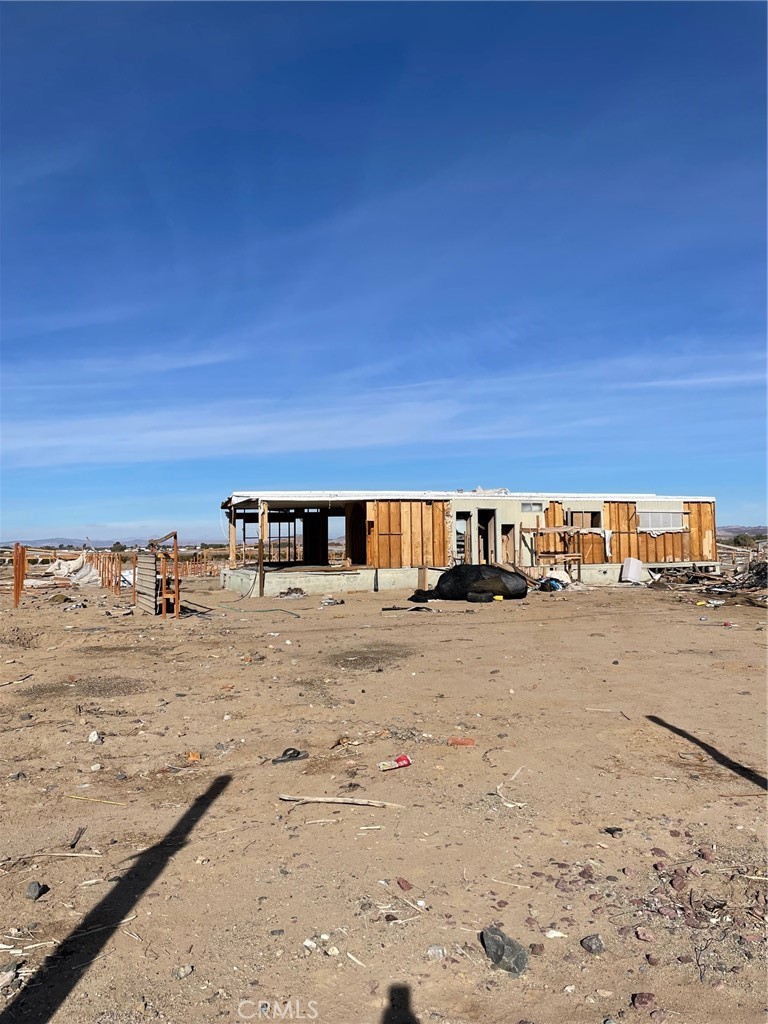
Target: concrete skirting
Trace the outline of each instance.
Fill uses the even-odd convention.
[[[355,569],[270,571],[265,574],[265,596],[276,596],[290,587],[299,587],[309,594],[325,595],[343,593],[414,589],[418,586],[418,568],[385,569],[357,568]],[[258,572],[254,568],[223,569],[220,576],[222,588],[243,595],[258,596]],[[590,565],[582,564],[581,579],[584,584],[592,586],[619,583],[622,567],[620,562]],[[649,568],[655,572],[677,568],[695,568],[720,573],[720,563],[700,563],[686,562],[644,565],[642,575],[645,582],[650,581]],[[433,588],[444,569],[427,569],[427,586]]]
[[[292,570],[288,572],[270,571],[265,574],[264,596],[276,596],[290,587],[299,587],[309,594],[325,595],[342,593],[365,592],[417,588],[419,570],[415,568],[389,569],[361,568],[335,571],[327,570]],[[220,580],[222,588],[244,595],[258,596],[258,573],[255,569],[222,569]],[[427,569],[428,586],[433,587],[444,570]]]
[[[581,581],[586,585],[614,584],[620,581],[622,567],[622,563],[605,563],[603,564],[582,564],[581,571]],[[649,582],[652,578],[648,570],[658,573],[668,569],[682,569],[686,568],[712,572],[717,574],[721,573],[719,563],[683,562],[681,563],[667,563],[643,564],[642,571],[642,582]]]

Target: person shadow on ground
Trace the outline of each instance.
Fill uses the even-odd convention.
[[[421,1024],[411,1009],[411,991],[408,985],[391,985],[389,991],[389,1005],[385,1008],[380,1024]]]

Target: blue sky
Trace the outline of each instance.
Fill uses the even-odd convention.
[[[55,535],[140,537],[175,527],[195,537],[220,537],[218,505],[233,490],[283,488],[436,488],[504,486],[517,491],[643,491],[717,495],[720,523],[765,522],[765,6],[755,3],[35,4],[2,5],[2,295],[3,539]]]

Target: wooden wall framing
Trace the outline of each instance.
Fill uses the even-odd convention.
[[[381,500],[366,503],[367,540],[366,553],[368,565],[377,568],[393,568],[427,566],[443,567],[448,564],[448,535],[447,527],[448,505],[446,501],[412,501]]]
[[[622,563],[628,557],[636,558],[647,564],[662,563],[713,562],[717,560],[715,533],[715,508],[713,502],[685,502],[683,506],[683,530],[640,531],[636,502],[604,502],[602,529],[569,535],[551,532],[566,523],[563,504],[555,500],[549,502],[544,514],[545,532],[534,535],[537,560],[546,561],[546,556],[561,554],[569,549],[581,553],[582,564]]]

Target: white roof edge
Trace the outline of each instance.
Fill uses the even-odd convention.
[[[224,502],[235,505],[259,501],[294,501],[304,504],[360,500],[394,499],[415,500],[453,500],[487,498],[519,500],[557,500],[646,501],[689,501],[716,502],[715,496],[661,495],[653,493],[555,492],[513,492],[503,489],[484,490],[424,491],[392,490],[338,491],[235,491]]]

